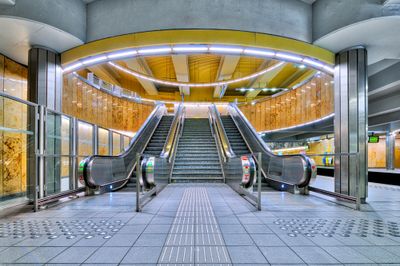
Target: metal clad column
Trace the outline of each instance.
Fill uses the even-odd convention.
[[[367,52],[365,48],[359,47],[340,52],[336,56],[335,79],[335,120],[334,124],[335,128],[335,152],[344,154],[347,153],[359,153],[359,164],[358,168],[355,156],[349,156],[343,155],[335,157],[335,192],[347,195],[356,196],[356,192],[357,176],[359,176],[359,187],[362,200],[367,197],[367,125],[367,77],[366,73],[367,59]]]
[[[60,54],[43,48],[31,48],[29,52],[28,65],[28,74],[29,100],[38,104],[43,105],[53,110],[61,112],[62,92],[62,72],[60,58]]]
[[[61,116],[49,112],[48,109],[61,112],[62,94],[62,72],[60,58],[60,54],[45,48],[37,47],[29,49],[28,64],[28,96],[30,101],[38,104],[41,113],[29,116],[30,126],[33,127],[38,120],[38,128],[36,136],[37,145],[38,147],[36,151],[28,151],[33,155],[30,159],[28,173],[38,173],[34,175],[29,174],[30,184],[39,184],[38,191],[39,198],[61,191],[61,158],[51,157],[44,158],[45,154],[61,154],[61,141],[56,137],[61,135]],[[38,168],[38,172],[33,170]],[[47,133],[52,136],[46,136]]]
[[[395,169],[394,165],[395,155],[395,138],[396,134],[393,132],[388,131],[386,137],[386,169],[389,170],[393,170]]]

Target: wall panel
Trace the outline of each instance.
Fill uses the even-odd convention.
[[[63,112],[67,114],[97,125],[107,128],[126,131],[136,132],[141,126],[155,106],[146,104],[134,102],[113,96],[94,87],[80,80],[72,75],[68,75],[64,77],[63,96],[63,105],[62,103]]]
[[[332,77],[324,74],[320,74],[301,86],[295,89],[276,96],[259,100],[254,104],[247,103],[239,106],[247,118],[258,131],[265,131],[272,130],[294,126],[315,120],[326,116],[334,112],[333,95],[333,90]]]

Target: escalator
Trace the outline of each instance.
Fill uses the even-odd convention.
[[[303,155],[285,155],[279,156],[274,154],[267,146],[256,131],[237,106],[236,104],[232,103],[228,106],[228,116],[221,116],[214,104],[210,109],[210,118],[221,144],[221,149],[225,158],[224,169],[226,176],[230,173],[235,174],[231,169],[235,166],[229,162],[236,158],[245,155],[253,157],[259,167],[261,165],[261,172],[267,182],[272,183],[291,186],[299,188],[303,188],[307,187],[311,181],[316,175],[316,170],[315,163],[309,158]],[[261,152],[261,164],[258,160],[257,155]]]
[[[131,141],[129,146],[122,154],[115,156],[94,155],[87,158],[80,163],[79,175],[87,187],[92,189],[103,188],[107,191],[113,191],[124,187],[130,180],[134,182],[135,176],[136,159],[137,154],[141,154],[142,158],[152,156],[156,158],[157,164],[163,166],[158,168],[157,175],[166,178],[169,176],[171,168],[171,159],[174,155],[174,142],[179,132],[184,111],[183,105],[179,105],[176,112],[173,116],[167,114],[167,110],[164,104],[158,104]]]

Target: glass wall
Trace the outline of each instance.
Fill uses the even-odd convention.
[[[11,99],[0,96],[0,161],[0,201],[14,200],[26,200],[28,192],[28,182],[27,184],[29,151],[35,151],[35,125],[28,122],[28,116],[34,117],[36,107]]]
[[[112,155],[117,155],[121,153],[122,152],[121,145],[121,134],[114,132],[112,134]]]
[[[90,124],[80,121],[78,121],[78,129],[77,136],[78,134],[77,140],[78,138],[77,147],[77,165],[79,165],[79,162],[85,158],[89,156],[94,154],[94,139],[93,135],[94,127],[92,124]],[[84,185],[81,183],[79,183],[78,187],[82,187]]]
[[[101,155],[110,155],[110,138],[110,134],[109,130],[98,127],[98,154]]]
[[[45,181],[46,186],[45,195],[47,196],[52,194],[70,190],[74,188],[74,185],[72,171],[71,142],[71,118],[51,111],[47,111],[46,128],[46,153],[45,166],[46,164]]]

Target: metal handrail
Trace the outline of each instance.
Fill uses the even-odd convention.
[[[210,109],[208,114],[209,116],[210,129],[214,138],[216,142],[218,156],[219,158],[220,166],[222,173],[224,181],[225,184],[226,180],[226,177],[224,167],[224,163],[228,162],[227,161],[226,157],[223,151],[223,146],[221,142],[221,140],[219,136],[219,133],[215,131],[215,122],[212,116],[211,111]]]
[[[297,157],[301,158],[304,169],[304,174],[301,183],[293,184],[282,179],[278,179],[273,175],[269,174],[271,160],[268,162],[267,173],[262,166],[262,173],[264,177],[271,180],[289,185],[295,185],[299,187],[307,186],[311,179],[315,178],[316,172],[316,168],[313,168],[313,161],[305,155],[275,155],[261,138],[252,125],[244,115],[235,103],[230,103],[228,106],[229,113],[234,112],[239,116],[243,123],[248,129],[248,133],[252,135],[255,139],[261,150],[257,151],[253,151],[251,145],[247,145],[251,152],[252,153],[257,153],[261,151],[266,153],[270,155],[272,159],[281,157],[282,159],[289,158],[293,158]],[[248,136],[245,136],[241,128],[237,124],[237,120],[233,119],[239,130],[245,142],[248,144],[247,140]],[[254,158],[257,163],[258,164],[257,158]],[[284,161],[281,163],[284,164]]]
[[[209,112],[215,124],[216,128],[216,130],[220,139],[223,150],[226,156],[226,157],[231,158],[236,156],[232,149],[221,119],[219,113],[216,108],[215,104],[214,103],[213,105],[209,106]]]
[[[182,103],[179,105],[174,118],[172,124],[168,133],[166,141],[164,144],[160,157],[164,158],[168,158],[170,157],[170,153],[174,144],[175,137],[180,121],[183,111],[184,107]]]

